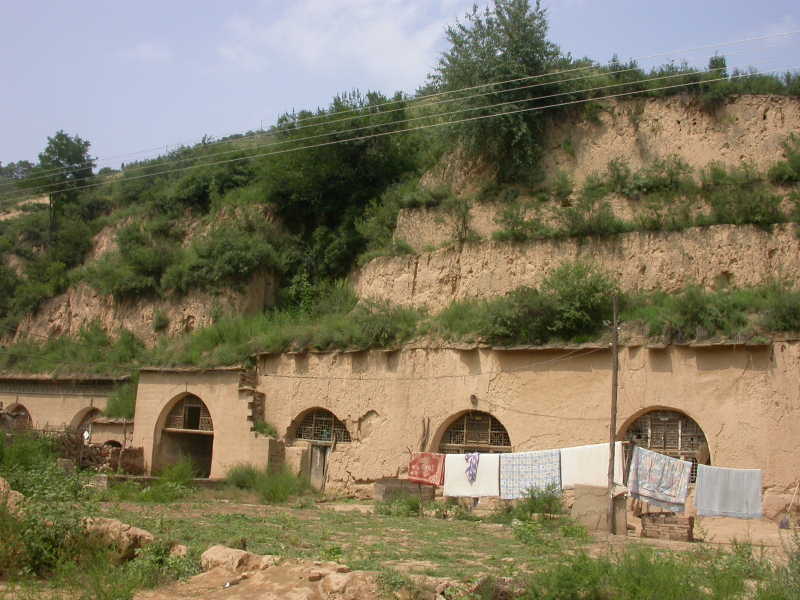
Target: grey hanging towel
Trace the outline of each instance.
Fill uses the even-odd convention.
[[[698,516],[725,516],[746,519],[756,519],[763,517],[761,496],[762,486],[762,474],[760,469],[732,469],[698,465],[695,498],[694,502],[698,509]]]

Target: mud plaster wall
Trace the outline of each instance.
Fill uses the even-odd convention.
[[[394,352],[316,353],[293,355],[264,355],[258,359],[258,388],[266,395],[266,417],[284,437],[307,411],[318,406],[331,411],[345,423],[354,441],[339,445],[329,467],[328,490],[367,493],[375,479],[405,475],[410,451],[420,450],[425,424],[429,422],[429,438],[425,448],[435,450],[444,430],[456,417],[473,408],[469,398],[473,393],[478,399],[475,409],[491,413],[506,426],[515,452],[604,442],[608,439],[611,375],[609,350],[602,349],[583,356],[566,356],[567,350],[492,350],[414,349]],[[643,413],[660,406],[685,412],[699,423],[707,436],[714,466],[763,469],[763,484],[775,503],[788,502],[796,478],[796,465],[800,457],[800,344],[779,342],[772,346],[755,347],[733,346],[705,348],[671,347],[664,349],[627,348],[621,354],[618,435],[623,436],[629,424]]]
[[[800,241],[793,225],[776,226],[771,233],[751,226],[742,227],[720,225],[704,228],[692,228],[679,233],[633,232],[612,238],[577,240],[545,240],[519,244],[480,242],[444,248],[417,256],[381,257],[371,261],[351,275],[351,285],[360,296],[386,299],[393,303],[418,307],[425,305],[434,312],[446,307],[454,300],[505,295],[519,286],[538,286],[549,270],[565,259],[585,258],[610,271],[624,289],[648,291],[660,289],[666,292],[679,291],[691,282],[711,287],[720,282],[744,286],[761,284],[775,277],[785,277],[797,282],[800,271]]]
[[[160,467],[161,430],[167,413],[177,401],[189,394],[194,394],[204,402],[211,415],[214,431],[210,478],[223,478],[228,468],[236,462],[249,462],[257,466],[263,466],[268,463],[271,445],[275,441],[251,432],[249,395],[241,389],[241,373],[237,371],[142,371],[138,384],[134,431],[131,445],[144,447],[145,466],[148,474]]]
[[[5,408],[12,411],[19,405],[24,406],[30,414],[34,428],[41,429],[47,428],[54,429],[72,428],[77,427],[84,416],[94,408],[104,410],[107,404],[107,395],[64,394],[52,393],[38,393],[32,392],[24,393],[5,391],[0,391],[0,400]]]

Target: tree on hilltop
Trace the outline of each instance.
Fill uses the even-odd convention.
[[[38,155],[39,163],[28,170],[26,179],[21,182],[20,186],[41,191],[49,196],[49,228],[48,243],[52,246],[55,219],[62,203],[75,200],[79,189],[85,186],[91,181],[95,164],[89,154],[90,142],[67,134],[61,129],[53,137],[48,137],[48,144],[44,151]]]
[[[571,63],[570,57],[561,55],[560,47],[546,39],[548,27],[545,9],[541,8],[539,0],[532,8],[528,0],[496,0],[481,13],[476,4],[463,21],[447,27],[446,36],[451,48],[444,52],[429,79],[434,91],[451,92],[446,98],[458,98],[447,111],[460,110],[453,120],[476,119],[452,125],[456,141],[470,159],[484,159],[496,166],[499,180],[525,179],[542,154],[542,140],[548,115],[544,111],[528,110],[535,107],[551,105],[564,100],[560,97],[549,97],[565,91],[564,84],[557,81],[557,76],[549,75]]]

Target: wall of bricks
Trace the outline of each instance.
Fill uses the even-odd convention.
[[[641,537],[661,539],[677,541],[693,541],[693,535],[694,517],[690,517],[682,516],[671,513],[645,513],[640,516],[642,526]]]
[[[285,445],[283,441],[272,438],[269,438],[268,461],[268,465],[270,470],[275,473],[279,473],[282,472],[286,457]]]
[[[390,500],[402,496],[417,496],[422,495],[422,501],[426,503],[435,501],[435,486],[421,484],[402,479],[388,478],[384,478],[376,481],[374,489],[374,500]]]

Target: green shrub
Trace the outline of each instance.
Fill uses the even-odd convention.
[[[376,514],[391,516],[408,517],[419,517],[421,514],[421,502],[419,496],[409,495],[403,495],[392,499],[375,502],[373,507]]]
[[[153,313],[152,323],[153,329],[156,333],[160,333],[165,331],[168,329],[170,322],[169,318],[164,311],[158,310]]]
[[[539,206],[534,207],[535,215],[531,218],[526,218],[525,214],[529,207],[519,203],[510,203],[502,209],[495,219],[496,223],[502,228],[493,234],[493,238],[499,241],[507,241],[522,242],[537,237],[545,237],[552,234],[549,228],[543,224],[539,215]]]
[[[572,176],[566,171],[560,170],[554,174],[549,183],[550,192],[554,198],[561,203],[565,203],[573,193],[574,187]]]
[[[130,380],[120,383],[116,383],[113,392],[109,395],[106,409],[102,412],[109,417],[131,419],[134,417],[138,385],[138,373],[135,373]]]
[[[769,192],[766,188],[760,187],[753,189],[734,188],[715,191],[708,195],[707,199],[712,209],[711,220],[715,223],[733,224],[738,225],[752,224],[765,229],[776,223],[784,222],[787,218],[781,210],[782,196]]]
[[[555,309],[553,319],[549,325],[553,334],[563,339],[569,339],[583,335],[595,335],[600,329],[604,320],[610,319],[612,312],[612,299],[618,288],[608,274],[588,262],[579,259],[574,261],[563,261],[544,278],[542,289],[549,297]]]
[[[414,309],[401,306],[392,306],[386,301],[370,301],[362,304],[356,310],[356,320],[358,327],[356,343],[360,348],[388,348],[395,347],[410,339],[415,334],[418,318],[418,314]]]
[[[539,345],[547,342],[552,335],[550,327],[556,315],[557,309],[549,298],[535,289],[523,287],[513,291],[509,296],[490,301],[485,306],[486,314],[485,323],[479,332],[488,342],[507,346],[517,344]]]
[[[776,163],[769,169],[768,176],[773,183],[780,184],[794,184],[800,182],[800,135],[792,134],[784,143],[785,153],[786,159]]]
[[[272,424],[262,419],[259,419],[255,421],[254,420],[251,430],[263,436],[267,437],[278,438],[276,427]]]
[[[632,226],[616,217],[608,200],[596,193],[591,192],[579,194],[578,198],[570,204],[554,207],[554,214],[562,235],[581,238],[595,235],[606,236],[619,234],[631,230]]]
[[[796,332],[800,331],[800,291],[782,290],[778,290],[777,292],[770,295],[766,308],[763,323],[768,330],[778,332]]]
[[[693,196],[677,196],[667,193],[657,192],[644,197],[640,208],[633,220],[637,228],[647,231],[677,231],[693,226],[696,202]]]
[[[452,196],[443,201],[440,206],[440,210],[437,219],[445,225],[451,238],[458,243],[462,244],[474,237],[474,233],[471,227],[472,221],[472,202],[467,198],[458,197]]]
[[[658,192],[667,192],[675,194],[687,194],[694,193],[697,186],[692,176],[693,168],[677,155],[671,155],[664,158],[653,161],[649,166],[642,169],[634,175],[631,185],[631,193],[646,194]]]
[[[291,497],[307,493],[312,490],[310,483],[307,479],[292,473],[288,466],[284,465],[281,471],[276,473],[268,467],[256,467],[249,463],[237,463],[228,469],[226,480],[228,484],[243,489],[249,489],[255,491],[263,502],[267,504],[276,504],[283,503]]]

